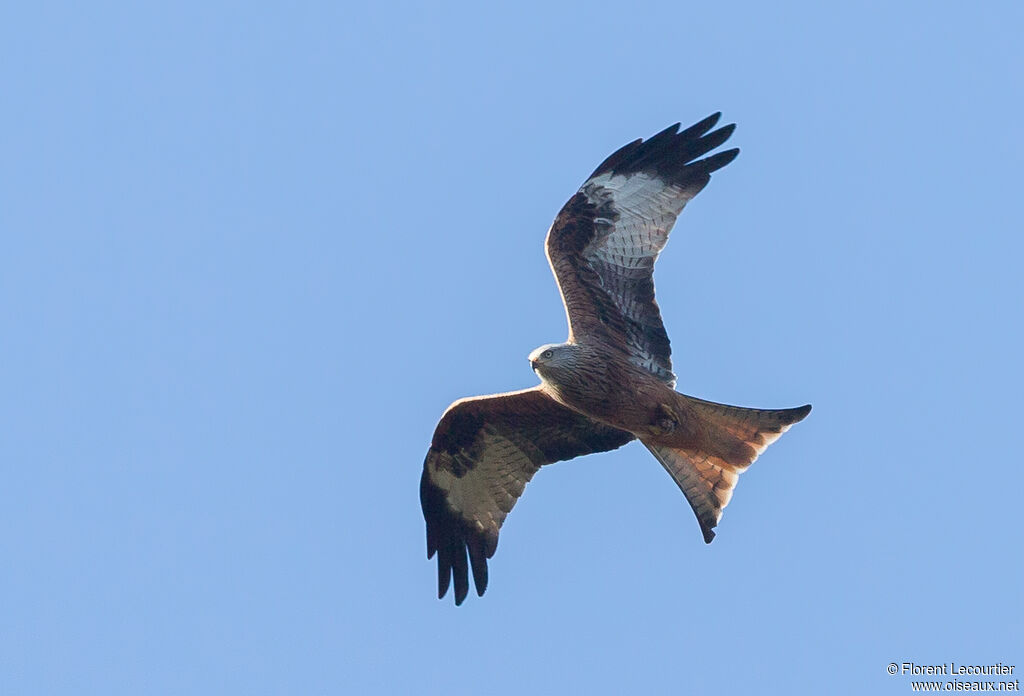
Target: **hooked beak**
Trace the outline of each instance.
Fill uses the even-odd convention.
[[[539,364],[540,364],[538,360],[536,360],[530,359],[529,361],[531,365],[531,367],[535,372],[538,368]]]

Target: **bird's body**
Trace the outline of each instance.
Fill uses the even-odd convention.
[[[772,410],[752,409],[713,404],[678,393],[672,387],[604,345],[585,342],[546,348],[555,354],[548,361],[532,353],[531,362],[542,381],[541,390],[557,402],[595,421],[630,433],[650,448],[662,448],[705,453],[735,467],[746,468],[769,443],[766,438],[754,439],[751,432],[734,433],[736,419],[749,420],[754,427],[771,427],[777,419],[803,418],[810,408]],[[728,410],[709,418],[708,406]]]
[[[671,406],[675,392],[664,382],[656,378],[649,372],[631,363],[625,356],[599,343],[585,342],[563,344],[554,349],[557,357],[560,352],[567,354],[563,361],[532,359],[535,371],[541,379],[541,389],[557,402],[594,420],[630,432],[635,436],[654,435],[662,416],[662,409]]]
[[[586,454],[609,451],[638,438],[667,470],[692,506],[708,543],[741,474],[769,444],[810,411],[810,405],[792,409],[764,410],[723,405],[676,393],[668,339],[654,295],[653,266],[681,209],[709,182],[711,173],[731,162],[739,150],[730,150],[698,159],[726,141],[734,126],[711,130],[719,118],[716,114],[678,133],[678,124],[644,141],[633,141],[608,157],[564,206],[549,231],[546,244],[548,259],[561,291],[569,324],[568,341],[539,347],[528,357],[542,384],[529,390],[458,400],[445,413],[435,431],[421,480],[421,500],[427,525],[428,558],[437,553],[439,597],[445,594],[454,576],[456,605],[467,596],[470,567],[479,594],[483,595],[488,579],[487,559],[496,551],[498,530],[528,482],[541,466]]]

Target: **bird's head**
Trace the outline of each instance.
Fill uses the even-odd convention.
[[[528,356],[532,369],[542,376],[547,373],[569,366],[574,360],[574,345],[564,344],[547,344],[536,349]]]

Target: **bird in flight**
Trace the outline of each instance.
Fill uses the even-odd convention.
[[[421,476],[420,497],[426,525],[428,559],[438,555],[438,598],[443,598],[454,578],[455,603],[460,605],[468,594],[470,568],[478,596],[484,594],[488,581],[487,560],[495,554],[500,527],[535,473],[544,465],[588,454],[613,450],[638,438],[670,474],[694,510],[705,542],[709,542],[742,472],[790,426],[806,417],[812,406],[771,410],[744,408],[706,401],[676,392],[668,338],[654,294],[653,268],[680,211],[709,183],[711,174],[737,157],[738,148],[706,156],[731,137],[735,124],[713,130],[721,114],[717,113],[681,131],[678,123],[646,140],[638,139],[620,148],[603,161],[559,212],[546,237],[546,253],[562,295],[569,326],[567,342],[540,346],[528,358],[541,383],[527,390],[457,400],[445,411],[434,433]]]

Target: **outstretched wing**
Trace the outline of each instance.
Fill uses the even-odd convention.
[[[445,412],[435,431],[422,473],[420,495],[427,531],[428,560],[438,553],[438,597],[445,596],[454,573],[455,604],[461,604],[468,592],[467,550],[478,596],[484,594],[488,578],[487,559],[494,555],[501,525],[534,474],[542,465],[617,448],[634,439],[632,434],[602,425],[555,402],[537,387],[523,391],[459,400]]]
[[[673,386],[675,381],[670,359],[670,345],[654,295],[653,268],[658,255],[666,244],[669,233],[683,207],[709,182],[711,173],[732,161],[740,150],[734,149],[698,159],[724,143],[735,129],[733,124],[711,131],[721,115],[717,113],[678,133],[678,123],[645,141],[635,140],[609,156],[560,211],[548,234],[546,244],[548,258],[561,291],[569,323],[569,341],[578,340],[584,336],[599,336],[603,341],[620,347],[632,362]]]

